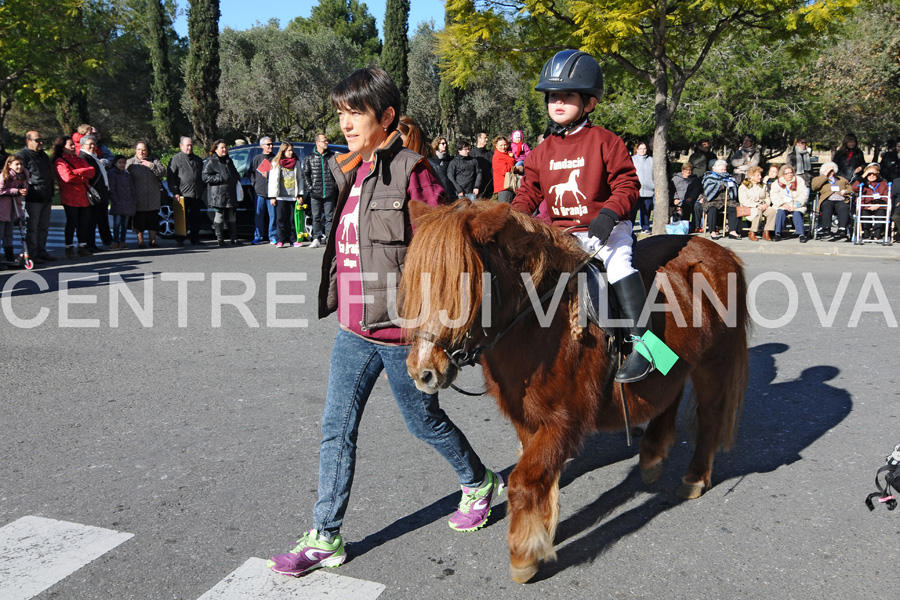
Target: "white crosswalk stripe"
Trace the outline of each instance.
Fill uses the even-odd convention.
[[[75,523],[28,515],[0,528],[0,600],[30,600],[61,581],[64,589],[64,579],[134,536],[128,533]],[[296,600],[321,600],[339,598],[352,598],[356,600],[376,600],[386,588],[383,584],[353,578],[319,570],[300,578],[295,578],[277,574],[268,569],[263,558],[251,558],[202,595],[197,600]]]
[[[257,600],[320,600],[340,598],[351,598],[355,600],[374,600],[384,591],[385,586],[381,584],[339,575],[322,570],[318,570],[300,578],[296,578],[275,574],[266,567],[266,561],[259,558],[251,558],[197,600],[243,600],[250,598]]]
[[[132,534],[90,526],[33,516],[26,516],[0,528],[0,598],[7,600],[28,600],[57,583],[89,563],[132,537]]]

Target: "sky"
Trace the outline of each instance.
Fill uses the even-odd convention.
[[[272,18],[277,18],[283,28],[296,16],[309,17],[313,6],[318,5],[318,1],[306,0],[293,1],[289,0],[252,1],[246,0],[220,0],[220,30],[228,27],[239,30],[247,29],[257,22],[266,23]],[[410,0],[409,35],[413,35],[419,23],[433,19],[437,26],[442,26],[444,15],[444,2],[440,0]],[[383,25],[386,0],[365,0],[369,13],[375,17],[379,33],[383,37]],[[188,0],[177,0],[180,13],[173,27],[180,36],[187,37],[187,26],[186,13]]]

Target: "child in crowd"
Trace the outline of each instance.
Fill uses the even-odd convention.
[[[511,136],[510,151],[517,166],[522,166],[525,160],[531,151],[530,147],[524,142],[524,133],[520,130],[515,130]]]
[[[276,207],[276,220],[277,224],[276,241],[276,248],[291,247],[293,238],[293,246],[298,247],[302,245],[292,233],[296,202],[301,201],[304,194],[304,181],[301,170],[301,165],[295,156],[293,146],[287,142],[283,142],[278,152],[271,162],[271,167],[268,177],[268,194],[271,204]]]
[[[612,132],[592,124],[589,118],[603,94],[603,74],[596,60],[585,52],[565,50],[558,53],[545,64],[535,90],[544,93],[550,120],[547,138],[526,158],[524,181],[512,203],[513,208],[531,215],[544,201],[553,226],[562,228],[577,227],[573,232],[586,252],[592,253],[597,250],[606,267],[610,287],[616,292],[626,320],[630,321],[630,340],[637,343],[647,330],[646,322],[638,323],[646,297],[641,274],[631,266],[633,225],[629,218],[637,202],[640,185],[633,163],[623,140]],[[633,350],[616,375],[616,381],[627,383],[644,379],[652,369],[651,362]]]
[[[0,242],[3,246],[6,262],[13,263],[15,259],[15,255],[13,247],[13,230],[16,219],[20,216],[24,216],[23,205],[23,199],[27,193],[29,176],[22,159],[17,156],[13,155],[7,157],[0,173]],[[7,266],[0,259],[0,270],[6,270]]]
[[[110,213],[113,217],[113,242],[110,249],[126,249],[126,238],[128,230],[128,220],[135,215],[137,203],[130,174],[127,169],[127,159],[120,154],[113,157],[113,166],[109,169],[108,173],[110,200]]]

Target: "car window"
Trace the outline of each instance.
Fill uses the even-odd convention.
[[[306,157],[306,148],[303,144],[299,143],[292,143],[294,150],[296,156],[298,160],[302,164]]]
[[[245,177],[253,157],[257,152],[254,151],[260,148],[249,147],[237,147],[229,150],[229,154],[234,164],[236,169],[241,177]]]

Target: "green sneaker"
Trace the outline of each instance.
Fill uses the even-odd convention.
[[[469,488],[462,485],[462,497],[458,510],[450,517],[449,524],[452,529],[465,532],[477,530],[485,524],[490,514],[491,504],[494,498],[502,494],[505,485],[502,477],[488,469],[486,473],[485,484],[479,488]]]
[[[312,570],[322,567],[335,567],[344,563],[347,557],[343,547],[342,538],[339,534],[335,534],[329,542],[319,538],[319,533],[314,528],[299,539],[296,546],[289,552],[272,557],[267,562],[267,566],[276,573],[298,577]]]

